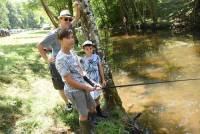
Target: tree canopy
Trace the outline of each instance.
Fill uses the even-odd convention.
[[[90,2],[95,16],[98,27],[107,27],[117,29],[123,24],[123,17],[126,17],[128,26],[132,28],[139,26],[137,25],[166,24],[169,26],[175,25],[179,25],[185,27],[192,27],[194,23],[194,16],[198,15],[197,10],[199,13],[198,6],[198,0],[175,0],[177,1],[171,0],[91,0]],[[16,27],[26,28],[39,27],[40,24],[44,22],[50,22],[50,21],[42,8],[41,0],[27,0],[26,2],[14,3],[11,0],[1,1],[0,6],[1,13],[0,16],[0,27],[7,28],[18,28]],[[59,15],[59,12],[64,9],[68,9],[73,13],[72,6],[72,0],[58,0],[60,1],[52,0],[47,0],[49,1],[44,1],[55,18]],[[198,21],[199,17],[196,17],[195,21],[199,22]]]

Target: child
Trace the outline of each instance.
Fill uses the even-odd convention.
[[[77,57],[71,50],[72,49],[74,44],[74,40],[73,35],[71,30],[65,30],[61,29],[63,30],[58,31],[58,38],[60,42],[61,45],[61,49],[58,54],[56,58],[56,67],[62,78],[65,83],[64,89],[65,93],[68,97],[77,110],[79,114],[79,118],[80,128],[82,133],[80,134],[90,134],[92,130],[92,127],[88,119],[88,112],[95,112],[95,103],[90,94],[90,92],[96,89],[100,90],[100,87],[94,88],[85,82],[82,75],[81,68],[79,65]]]
[[[103,67],[100,58],[97,54],[93,54],[93,52],[95,48],[95,45],[90,41],[88,40],[84,42],[82,46],[84,51],[86,55],[86,56],[81,59],[81,62],[83,67],[90,79],[97,83],[100,83],[101,81],[102,86],[105,86],[106,84],[106,80],[105,82]],[[101,111],[99,100],[101,92],[96,90],[91,92],[90,93],[92,97],[95,101],[96,103],[96,107],[97,115],[102,117],[106,117],[106,116],[102,114],[102,109]]]

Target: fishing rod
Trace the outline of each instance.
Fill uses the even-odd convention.
[[[200,80],[200,78],[189,78],[191,79],[186,79],[172,80],[162,81],[152,82],[142,83],[128,84],[114,86],[108,87],[103,87],[102,89],[114,88],[118,88],[127,87],[133,86],[148,85],[158,84],[167,83],[181,82],[186,81],[195,81]]]

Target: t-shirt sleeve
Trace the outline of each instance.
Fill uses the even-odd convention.
[[[41,45],[48,48],[48,47],[52,47],[52,44],[54,44],[56,36],[55,38],[55,34],[49,34],[49,35],[45,37],[43,41],[40,42]]]
[[[58,59],[60,60],[56,60],[56,67],[58,71],[62,78],[68,75],[69,74],[70,74],[69,66],[68,66],[67,62],[63,59]]]

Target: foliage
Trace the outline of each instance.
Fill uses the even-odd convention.
[[[105,0],[91,0],[90,2],[95,16],[97,25],[101,28],[110,27],[108,28],[120,29],[120,27],[123,27],[123,17],[125,16],[127,19],[127,23],[129,28],[138,27],[138,25],[157,23],[165,27],[172,24],[176,24],[183,25],[183,27],[190,27],[193,25],[194,5],[194,0],[160,0],[111,0],[113,1]],[[43,23],[49,21],[42,8],[40,0],[29,0],[23,3],[14,4],[8,1],[1,2],[0,6],[0,10],[2,10],[2,15],[1,13],[0,18],[4,18],[6,19],[1,19],[0,26],[4,28],[10,27],[11,28],[16,28],[20,27],[25,28],[31,27],[29,28],[38,27]],[[52,12],[54,16],[58,16],[60,11],[64,9],[69,9],[72,13],[72,0],[60,0],[59,2],[55,0],[44,1]],[[165,25],[168,23],[169,25]],[[195,14],[198,15],[198,13]]]
[[[30,6],[30,4],[22,3],[16,3],[12,1],[8,0],[9,1],[4,1],[0,3],[0,12],[1,10],[0,19],[0,28],[9,28],[7,29],[14,28],[36,28],[40,27],[43,23],[48,22],[47,19],[47,17],[44,17],[45,15],[41,7],[36,9],[32,7],[35,7],[35,4],[34,6]],[[30,10],[30,8],[28,7],[30,7],[32,8],[35,10]]]
[[[9,23],[8,16],[7,18],[8,11],[6,7],[6,6],[5,2],[0,2],[0,13],[1,11],[0,18],[0,28],[3,28],[1,27],[5,28],[9,27],[10,24]]]

